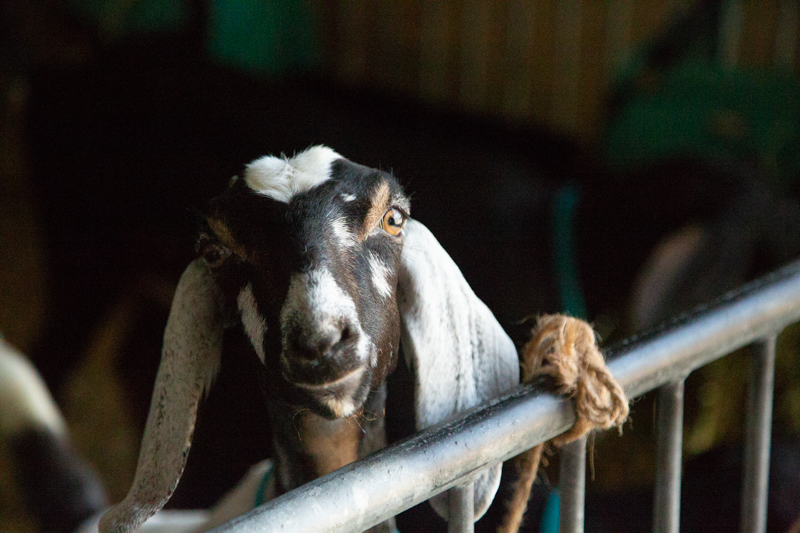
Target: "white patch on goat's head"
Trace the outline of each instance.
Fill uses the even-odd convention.
[[[245,168],[244,179],[246,184],[256,192],[282,202],[288,203],[296,194],[304,192],[330,179],[332,162],[343,158],[333,150],[325,146],[313,146],[289,159],[284,157],[266,156],[252,162]]]
[[[341,196],[342,200],[346,202],[350,202],[355,201],[357,197],[355,195],[347,193],[342,193]]]
[[[390,284],[391,270],[382,260],[373,253],[369,251],[368,259],[371,275],[372,284],[380,295],[385,299],[391,297],[392,293],[392,288]]]
[[[340,217],[341,218],[335,218],[331,223],[331,228],[337,239],[337,241],[342,248],[350,248],[356,245],[356,237],[348,228],[345,219]]]
[[[363,329],[359,321],[355,303],[351,297],[341,288],[327,268],[322,267],[313,270],[292,275],[286,300],[281,309],[281,331],[283,350],[281,362],[285,369],[291,367],[291,354],[286,351],[290,349],[290,336],[299,334],[305,337],[306,342],[311,345],[321,339],[335,337],[341,334],[344,323],[358,340],[352,353],[358,363],[363,364],[367,362],[374,347],[371,337]]]
[[[294,274],[291,279],[286,301],[281,310],[281,326],[283,337],[283,347],[287,347],[286,336],[292,327],[300,327],[306,335],[326,335],[332,330],[338,330],[343,322],[355,329],[356,334],[363,339],[363,332],[359,324],[355,304],[350,296],[344,292],[328,269],[323,267],[306,272]],[[365,360],[366,354],[359,349],[358,357]]]
[[[248,284],[245,288],[242,289],[237,297],[237,304],[241,317],[243,327],[261,362],[265,364],[265,355],[263,343],[267,326],[263,317],[259,314],[256,301],[252,289],[252,285]]]

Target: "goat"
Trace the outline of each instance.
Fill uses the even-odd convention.
[[[0,445],[5,453],[0,456],[0,466],[10,465],[13,477],[4,481],[3,490],[10,489],[19,495],[24,508],[22,515],[36,524],[38,530],[55,533],[98,533],[97,524],[107,504],[107,496],[99,476],[73,445],[65,419],[42,378],[29,360],[0,337]],[[272,461],[264,460],[252,467],[244,478],[209,510],[161,511],[143,525],[141,530],[150,533],[201,532],[221,524],[252,508],[253,503],[274,497],[274,482],[272,474]]]
[[[76,452],[71,443],[65,421],[42,379],[32,364],[20,353],[0,338],[0,437],[4,442],[2,448],[7,450],[16,484],[26,511],[37,520],[40,530],[51,532],[69,532],[90,516],[106,507],[106,496],[98,476]]]
[[[100,520],[101,533],[132,532],[166,503],[179,481],[188,453],[200,398],[211,386],[220,363],[224,328],[240,323],[261,363],[259,378],[266,395],[276,454],[277,491],[285,492],[385,446],[382,412],[386,396],[385,379],[397,363],[400,347],[415,376],[416,423],[418,430],[449,419],[459,412],[510,389],[520,381],[517,349],[488,309],[472,291],[456,265],[424,225],[409,217],[409,200],[396,180],[388,173],[355,164],[325,146],[314,146],[291,158],[266,156],[247,165],[243,178],[234,178],[225,192],[208,203],[201,216],[196,259],[185,269],[176,290],[165,332],[162,355],[133,484],[127,496]],[[475,521],[485,513],[500,483],[500,464],[481,473],[475,483]],[[443,495],[430,501],[437,512],[447,519],[447,506]],[[384,522],[378,530],[389,530],[393,524]]]

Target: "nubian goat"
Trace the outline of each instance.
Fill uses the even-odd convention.
[[[187,458],[199,400],[212,383],[219,366],[224,328],[240,322],[261,364],[261,382],[266,393],[275,443],[278,492],[285,492],[385,446],[382,412],[386,395],[385,377],[394,369],[401,349],[415,376],[416,425],[420,430],[512,388],[519,381],[518,352],[487,307],[476,297],[450,257],[422,224],[409,218],[410,202],[392,175],[348,161],[327,147],[315,146],[291,158],[264,157],[248,165],[242,179],[235,178],[224,193],[211,201],[204,211],[197,246],[198,257],[184,271],[175,294],[164,338],[163,352],[134,481],[126,498],[102,518],[100,532],[132,532],[166,503],[176,486]],[[479,518],[491,503],[500,480],[500,464],[484,472],[475,484],[475,519]],[[447,516],[447,504],[441,497],[431,502],[439,514]]]

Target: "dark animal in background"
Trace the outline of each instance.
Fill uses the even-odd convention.
[[[65,422],[56,404],[35,368],[25,357],[0,338],[0,435],[5,445],[23,505],[38,521],[39,530],[56,533],[73,531],[83,521],[106,506],[106,495],[96,474],[76,452],[71,443]]]

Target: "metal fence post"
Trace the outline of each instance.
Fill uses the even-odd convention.
[[[754,344],[746,418],[744,473],[742,497],[742,508],[741,531],[745,533],[764,533],[766,529],[767,496],[770,452],[776,337],[775,334]]]
[[[661,387],[658,394],[657,465],[655,488],[654,515],[654,525],[653,529],[655,533],[678,533],[680,520],[681,472],[682,456],[684,379]]]
[[[530,385],[522,385],[504,395],[458,417],[449,424],[431,427],[417,435],[315,480],[266,503],[213,530],[217,533],[281,533],[292,530],[308,533],[342,533],[365,530],[433,496],[472,473],[515,456],[568,430],[574,423],[574,409],[570,401],[556,398]],[[682,379],[694,370],[751,343],[758,343],[748,419],[748,436],[742,529],[759,533],[764,531],[776,331],[800,320],[800,260],[724,296],[718,301],[683,317],[668,326],[625,341],[605,351],[610,369],[630,399]],[[578,532],[584,530],[585,442],[579,441],[563,449],[561,531]],[[453,517],[465,515],[455,510]]]
[[[560,484],[561,504],[559,526],[559,533],[582,533],[584,529],[585,474],[586,470],[586,435],[563,447],[561,451]]]
[[[474,497],[473,484],[471,483],[465,486],[451,488],[448,494],[448,512],[449,516],[448,525],[448,533],[473,533],[474,529]]]

